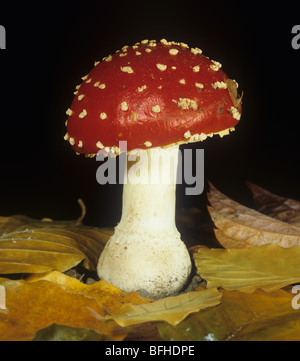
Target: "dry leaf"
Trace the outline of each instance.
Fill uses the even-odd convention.
[[[198,249],[194,254],[194,258],[198,274],[207,281],[207,287],[221,287],[228,290],[237,290],[245,292],[253,292],[258,288],[270,292],[294,283],[300,282],[300,270],[299,266],[300,252],[300,246],[296,246],[289,248],[284,248],[274,244],[261,246],[245,249]]]
[[[64,287],[67,291],[71,292],[84,294],[86,296],[92,297],[102,304],[110,313],[117,314],[122,306],[127,303],[136,304],[148,303],[154,301],[143,297],[136,292],[127,293],[120,290],[120,289],[101,280],[92,284],[85,284],[76,279],[56,271],[53,271],[48,273],[31,275],[27,278],[27,282],[31,283],[43,280],[58,284]]]
[[[34,341],[114,341],[110,338],[102,335],[93,330],[90,330],[82,328],[77,328],[66,326],[54,324],[50,326],[37,332],[33,340]]]
[[[111,229],[98,229],[81,225],[82,216],[78,220],[72,221],[61,221],[57,222],[46,219],[39,221],[23,216],[17,216],[13,217],[0,217],[0,274],[25,273],[38,273],[45,272],[55,269],[63,272],[75,266],[83,260],[86,268],[95,271],[99,256],[107,241],[112,233]]]
[[[128,330],[119,326],[113,320],[105,320],[106,311],[103,305],[93,298],[78,292],[70,292],[64,286],[48,281],[41,281],[30,283],[23,281],[5,281],[1,285],[5,287],[6,293],[6,310],[0,310],[0,340],[31,340],[35,335],[37,331],[45,328],[53,324],[58,324],[73,327],[94,330],[104,336],[110,337],[116,340],[121,340],[128,334]],[[102,317],[95,318],[91,312],[92,310]]]
[[[161,323],[157,325],[162,340],[181,341],[253,341],[257,340],[264,341],[300,341],[300,314],[299,310],[294,310],[291,304],[293,295],[285,291],[280,290],[270,293],[266,293],[262,291],[258,291],[252,294],[243,293],[236,291],[228,291],[222,290],[222,300],[221,304],[215,307],[203,310],[190,316],[175,327],[165,323]]]
[[[178,296],[161,299],[152,303],[137,305],[127,304],[122,307],[117,315],[107,316],[107,318],[115,320],[119,325],[124,327],[138,324],[150,321],[164,321],[175,326],[191,313],[197,312],[201,309],[214,306],[220,303],[221,295],[215,287],[211,289],[202,289],[199,291],[185,293]]]
[[[222,246],[226,248],[245,248],[272,243],[276,243],[283,247],[290,247],[294,245],[300,245],[300,229],[289,224],[264,215],[259,212],[244,206],[228,198],[211,185],[211,189],[208,198],[212,207],[208,207],[209,212],[216,227],[215,233],[216,237]]]
[[[300,227],[300,202],[296,200],[279,196],[272,193],[267,190],[252,183],[246,182],[252,192],[254,201],[258,211],[269,216],[277,219],[291,224],[295,226]]]

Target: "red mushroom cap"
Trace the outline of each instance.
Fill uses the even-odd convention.
[[[119,154],[119,141],[127,141],[127,151],[138,148],[160,147],[203,140],[207,137],[217,133],[222,136],[229,133],[238,122],[241,115],[241,100],[237,96],[237,82],[230,80],[221,69],[221,64],[202,55],[202,51],[196,47],[191,49],[184,43],[168,42],[164,39],[159,42],[145,40],[131,47],[127,46],[98,62],[77,88],[76,95],[71,106],[68,110],[67,133],[65,137],[76,151],[85,154],[95,154],[102,148],[107,147]]]

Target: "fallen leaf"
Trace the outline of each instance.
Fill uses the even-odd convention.
[[[114,341],[110,338],[102,335],[95,331],[82,328],[78,328],[61,325],[54,324],[50,326],[37,332],[37,333],[32,341]]]
[[[81,224],[82,216],[77,220],[73,221],[52,221],[48,219],[39,221],[23,216],[16,216],[14,217],[0,217],[0,274],[25,273],[38,273],[45,272],[55,269],[63,272],[77,265],[83,260],[86,268],[90,270],[95,270],[97,265],[98,259],[101,252],[113,231],[106,228],[101,229],[85,226]]]
[[[207,283],[207,288],[221,287],[228,290],[237,290],[245,292],[253,292],[258,288],[270,292],[294,283],[300,282],[300,269],[299,265],[300,253],[300,246],[285,248],[275,244],[268,244],[270,245],[261,246],[245,249],[199,249],[193,254],[197,272]]]
[[[30,283],[42,281],[42,280],[51,282],[62,286],[69,292],[85,294],[85,296],[92,297],[104,306],[105,306],[108,311],[116,315],[125,303],[130,303],[134,305],[152,302],[153,300],[140,296],[138,292],[133,292],[127,293],[112,285],[111,285],[103,280],[90,284],[85,284],[74,278],[68,276],[57,271],[53,271],[48,273],[31,275],[26,280]]]
[[[169,297],[150,303],[138,305],[127,304],[122,307],[117,315],[106,316],[108,319],[112,319],[121,326],[124,327],[151,321],[165,321],[170,324],[175,325],[179,323],[191,313],[197,312],[201,309],[214,306],[220,303],[221,295],[215,287],[211,289],[202,289],[199,291],[190,292],[179,295],[180,296]]]
[[[37,332],[55,323],[66,326],[94,330],[100,334],[111,338],[115,340],[122,340],[128,334],[129,330],[118,326],[114,321],[105,319],[106,311],[104,306],[94,298],[78,292],[70,292],[62,285],[43,280],[37,282],[29,283],[23,280],[17,281],[5,281],[1,285],[5,287],[6,293],[6,310],[0,310],[0,340],[12,341],[32,340]],[[98,314],[98,318],[93,317],[91,310]]]
[[[227,197],[211,185],[208,197],[211,206],[207,208],[216,227],[215,233],[216,237],[221,245],[226,248],[248,248],[258,245],[262,245],[270,243],[276,243],[283,247],[290,247],[296,245],[300,245],[300,229],[289,224],[267,216],[255,210],[251,209],[236,202]]]
[[[246,182],[252,193],[254,201],[258,211],[269,216],[277,219],[291,224],[295,226],[300,227],[300,202],[296,200],[276,195],[265,189],[257,185],[250,182]]]
[[[266,293],[262,291],[258,291],[252,294],[244,293],[236,291],[230,291],[222,290],[222,302],[218,306],[200,311],[200,312],[192,314],[185,320],[175,327],[165,323],[156,324],[161,338],[166,341],[276,341],[300,341],[300,314],[299,310],[294,310],[291,305],[293,295],[285,291],[280,290],[270,293]]]

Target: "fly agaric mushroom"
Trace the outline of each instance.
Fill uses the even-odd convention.
[[[171,153],[177,155],[179,144],[201,141],[216,134],[222,137],[233,131],[241,116],[241,100],[237,95],[237,82],[230,80],[221,69],[221,64],[202,55],[199,48],[189,48],[185,43],[169,42],[163,39],[159,42],[145,40],[130,47],[125,46],[114,54],[97,61],[93,69],[83,79],[82,84],[76,87],[75,98],[71,106],[68,110],[67,133],[65,137],[76,152],[91,156],[103,149],[116,155],[120,154],[119,141],[127,141],[127,152],[137,149],[148,157],[149,162],[143,167],[152,171],[151,162],[155,151],[164,152],[171,149]],[[185,286],[191,271],[191,259],[175,225],[175,181],[164,184],[133,184],[128,180],[124,183],[122,216],[120,222],[115,228],[114,233],[101,254],[97,269],[99,277],[125,291],[139,291],[152,298],[165,297],[179,291]]]

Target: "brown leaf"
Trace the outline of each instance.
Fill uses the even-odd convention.
[[[300,227],[300,202],[296,200],[279,196],[270,192],[263,188],[250,182],[246,182],[252,193],[254,201],[258,211],[269,216],[277,219],[291,224],[295,226]]]
[[[153,300],[142,297],[136,292],[127,293],[114,286],[109,284],[103,280],[90,284],[85,284],[76,279],[56,271],[52,271],[44,274],[37,274],[29,276],[26,280],[30,283],[36,282],[44,280],[60,285],[70,292],[80,293],[92,297],[101,303],[110,312],[114,314],[118,314],[123,305],[129,303],[134,305],[152,302]]]
[[[113,320],[105,320],[106,311],[103,305],[94,298],[79,292],[73,292],[69,291],[62,285],[51,282],[45,280],[31,283],[23,281],[7,281],[2,283],[6,291],[6,304],[7,310],[0,310],[0,340],[31,340],[35,335],[37,331],[45,328],[55,323],[56,324],[87,329],[94,330],[102,335],[110,337],[116,340],[121,340],[128,334],[129,330],[120,327]],[[102,316],[95,318],[92,312]]]
[[[207,208],[216,227],[215,233],[216,237],[222,246],[226,248],[245,248],[272,243],[276,243],[283,247],[290,247],[294,245],[300,245],[300,229],[289,224],[264,215],[257,211],[244,206],[232,200],[224,195],[211,185],[211,188],[208,197],[211,207]]]
[[[157,326],[162,339],[168,341],[256,341],[300,341],[300,312],[292,307],[292,299],[294,295],[282,290],[269,293],[258,291],[252,294],[235,291],[228,291],[222,290],[222,302],[218,306],[203,310],[190,316],[175,327],[164,323],[159,323]]]
[[[0,274],[25,273],[38,273],[45,272],[55,269],[63,272],[75,266],[83,260],[86,268],[95,271],[99,256],[107,241],[112,233],[111,229],[99,229],[85,226],[81,224],[81,216],[78,220],[72,221],[53,221],[46,219],[40,221],[23,216],[17,216],[13,217],[0,217]]]

